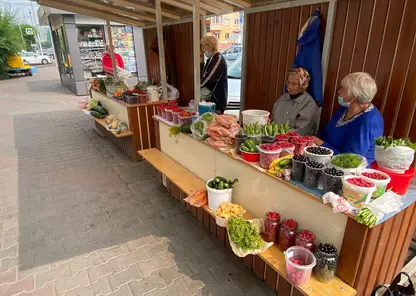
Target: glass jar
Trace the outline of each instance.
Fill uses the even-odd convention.
[[[286,219],[288,220],[283,220],[279,232],[279,238],[278,245],[280,250],[284,252],[285,251],[289,248],[289,247],[294,246],[297,228],[298,228],[298,224],[295,220],[291,219]]]
[[[278,236],[280,225],[280,214],[279,214],[275,212],[267,212],[266,215],[264,222],[264,226],[265,230],[264,233],[264,237],[267,242],[274,242],[276,245],[278,241]]]
[[[338,261],[337,252],[336,247],[330,244],[320,244],[317,251],[316,250],[315,255],[317,262],[314,268],[314,274],[317,279],[322,282],[328,282],[334,278],[336,274],[336,272]]]
[[[295,239],[295,245],[301,247],[303,247],[307,249],[313,253],[315,252],[315,234],[311,231],[306,229],[302,229],[298,234]]]

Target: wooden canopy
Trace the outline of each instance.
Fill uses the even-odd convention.
[[[117,22],[138,27],[152,26],[156,24],[156,1],[152,0],[38,0],[39,4],[45,6],[75,13]],[[206,15],[224,14],[249,8],[253,5],[251,0],[229,0],[225,1],[215,0],[200,0],[199,14]],[[163,23],[192,18],[193,8],[193,0],[161,0],[161,11]]]

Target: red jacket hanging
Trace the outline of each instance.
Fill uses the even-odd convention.
[[[105,53],[102,58],[102,63],[104,71],[105,72],[109,73],[113,73],[112,61],[111,56],[107,53]],[[116,62],[116,66],[117,66],[124,69],[125,68],[123,59],[122,58],[120,54],[114,53],[114,55]]]

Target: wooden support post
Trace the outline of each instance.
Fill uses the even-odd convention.
[[[110,21],[108,20],[106,20],[107,30],[109,42],[111,52],[112,66],[113,70],[113,74],[115,78],[118,78],[117,73],[117,69],[116,62],[114,54],[114,48],[113,44],[111,28]]]
[[[159,58],[160,70],[162,89],[162,93],[163,99],[166,103],[167,101],[167,81],[166,74],[165,53],[164,45],[163,26],[162,19],[161,0],[155,0],[156,12],[157,35],[158,40]]]
[[[205,37],[207,34],[206,18],[206,15],[205,14],[201,14],[201,37]]]
[[[200,4],[199,0],[193,0],[193,39],[194,45],[193,43],[194,51],[194,99],[197,104],[200,102]]]

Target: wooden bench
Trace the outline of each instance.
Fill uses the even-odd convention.
[[[258,255],[248,255],[241,260],[259,277],[264,281],[281,296],[297,296],[301,295],[322,296],[346,296],[355,295],[356,291],[338,278],[333,279],[330,283],[322,283],[312,277],[307,286],[300,287],[294,286],[287,280],[284,254],[279,250],[277,246],[273,245],[266,251]],[[205,182],[157,149],[154,148],[137,152],[153,166],[181,191],[187,196],[195,192],[205,189]],[[230,247],[227,235],[225,228],[217,226],[212,212],[207,206],[198,208],[187,205],[187,208],[222,242],[227,246]],[[250,215],[246,213],[245,218],[250,219]]]

